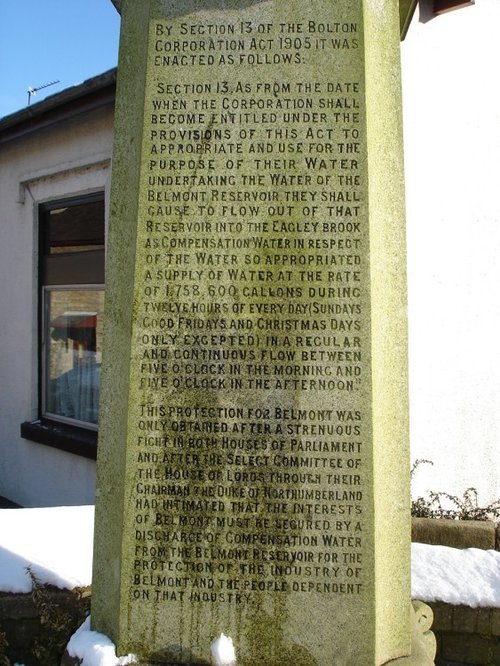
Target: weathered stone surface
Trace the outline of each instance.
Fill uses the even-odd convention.
[[[477,629],[477,610],[466,606],[456,606],[453,610],[453,628],[455,632],[466,633],[476,633]]]
[[[23,618],[30,618],[36,616],[36,608],[34,603],[30,594],[17,594],[0,592],[0,616],[2,619],[7,618],[13,620],[19,620]]]
[[[491,634],[492,630],[492,610],[484,608],[478,608],[477,611],[476,628],[476,632],[481,635],[486,635]]]
[[[441,650],[442,658],[462,664],[467,664],[481,666],[496,666],[500,660],[500,641],[484,639],[476,634],[454,634],[446,634],[441,637]]]
[[[401,38],[404,39],[408,29],[416,7],[419,0],[399,0],[400,22]]]
[[[123,32],[119,73],[107,282],[106,333],[98,463],[93,618],[95,628],[112,637],[120,653],[132,652],[165,663],[210,663],[209,645],[222,631],[234,640],[239,666],[378,665],[410,652],[409,524],[403,199],[399,74],[398,3],[393,0],[341,0],[315,3],[245,0],[159,2],[122,2]]]
[[[400,25],[401,37],[403,39],[408,29],[416,7],[418,0],[399,0]],[[122,0],[111,0],[113,4],[119,13],[121,13],[122,4]]]
[[[466,548],[495,549],[495,523],[487,521],[471,521],[419,518],[412,518],[412,541],[416,542],[460,548]]]
[[[432,602],[430,605],[434,612],[434,620],[432,628],[437,638],[439,648],[436,663],[445,666],[452,665],[487,664],[492,665],[497,663],[500,646],[499,628],[496,626],[498,609],[475,608]]]
[[[500,609],[496,608],[491,610],[491,627],[492,635],[496,636],[500,636]]]
[[[411,655],[386,662],[394,666],[433,666],[436,653],[436,638],[433,632],[430,630],[433,623],[433,612],[431,608],[422,602],[414,600],[411,614],[412,630]]]
[[[445,603],[437,602],[432,602],[432,609],[434,614],[433,625],[433,631],[451,631],[453,628],[453,606]]]

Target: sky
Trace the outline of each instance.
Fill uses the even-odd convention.
[[[50,82],[60,80],[56,84],[39,91],[36,95],[31,97],[31,105],[47,97],[102,73],[117,66],[120,17],[110,0],[0,0],[0,118],[28,106],[28,87],[36,88]]]

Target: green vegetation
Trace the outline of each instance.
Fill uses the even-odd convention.
[[[62,607],[54,598],[50,591],[50,587],[41,583],[28,566],[27,570],[32,582],[32,597],[39,614],[41,626],[40,634],[35,638],[33,650],[40,663],[47,666],[52,666],[59,663],[69,640],[78,627],[82,624],[89,611],[90,597],[84,598],[82,590],[77,589],[73,590],[78,601],[73,607],[71,612]]]
[[[5,633],[0,632],[0,666],[10,666],[10,661],[6,653],[7,648],[8,644]]]
[[[471,487],[465,490],[461,497],[444,492],[429,491],[427,497],[419,497],[411,502],[411,513],[413,517],[428,518],[436,518],[456,520],[475,520],[484,521],[489,520],[495,522],[500,521],[500,499],[485,506],[480,506],[476,488]],[[433,465],[433,462],[425,459],[417,459],[410,470],[412,479],[419,465],[426,464]]]

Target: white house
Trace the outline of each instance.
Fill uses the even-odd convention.
[[[402,48],[409,291],[410,411],[412,457],[430,459],[435,465],[422,467],[415,475],[413,493],[422,493],[428,489],[461,495],[470,486],[477,488],[482,504],[500,498],[500,351],[497,347],[500,329],[500,90],[497,84],[500,59],[500,3],[496,0],[476,0],[475,4],[460,1],[460,9],[434,16],[431,2],[420,2]]]
[[[114,70],[0,120],[0,267],[1,274],[0,307],[3,314],[0,324],[0,495],[25,506],[92,503],[94,499],[96,439],[95,415],[71,412],[71,395],[63,379],[76,356],[83,373],[89,367],[88,358],[99,356],[100,318],[99,302],[104,278],[105,211],[109,187],[115,87]],[[95,404],[98,395],[91,388],[88,394]],[[61,376],[58,387],[51,378],[55,375]],[[97,326],[84,326],[90,321],[98,321]]]
[[[500,50],[500,3],[496,0],[420,0],[402,45],[407,197],[410,359],[411,438],[413,460],[426,458],[435,464],[418,470],[414,480],[414,495],[430,489],[458,494],[473,485],[484,503],[500,497],[500,355],[495,346],[500,333],[500,207],[497,190],[500,179],[500,94],[496,84]],[[96,440],[96,405],[98,399],[106,213],[110,176],[115,75],[113,70],[0,120],[0,495],[24,506],[92,503],[94,496]],[[71,378],[78,370],[80,393],[75,398]],[[401,2],[405,15],[411,15],[411,0]]]

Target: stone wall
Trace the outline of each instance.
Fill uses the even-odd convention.
[[[57,663],[46,658],[35,656],[37,641],[47,652],[49,637],[54,639],[54,624],[60,624],[65,612],[73,619],[66,629],[60,627],[61,642],[66,644],[88,608],[90,599],[90,588],[73,592],[60,590],[46,585],[36,599],[30,594],[0,593],[0,634],[5,633],[8,643],[7,655],[12,665],[16,662],[31,666],[43,666]],[[436,602],[428,604],[434,611],[434,621],[432,629],[437,637],[437,647],[436,666],[493,666],[500,663],[500,609],[473,608]],[[491,549],[498,546],[498,532],[493,523],[475,523],[471,521],[451,521],[420,519],[413,519],[413,541],[417,541],[459,547],[469,547]],[[0,664],[3,655],[0,640]]]
[[[464,606],[453,606],[449,604],[435,602],[427,604],[434,610],[434,620],[432,628],[437,640],[436,666],[494,666],[500,664],[500,608],[491,609],[483,608],[472,608]]]
[[[34,594],[17,594],[0,592],[0,638],[4,633],[7,644],[6,651],[0,646],[0,663],[4,664],[1,657],[7,657],[11,664],[20,663],[26,666],[54,666],[58,664],[67,643],[88,612],[90,601],[90,588],[69,591],[50,586],[44,586],[37,589]]]
[[[496,526],[492,521],[455,520],[420,518],[412,518],[412,542],[424,543],[434,545],[441,545],[449,547],[462,549],[467,548],[477,548],[487,550],[500,550],[500,524]]]
[[[432,628],[437,640],[436,666],[494,666],[500,663],[500,608],[493,609],[458,606],[440,602],[426,602],[434,611],[434,620]],[[500,527],[489,521],[462,521],[412,518],[412,541],[458,548],[500,549]]]

